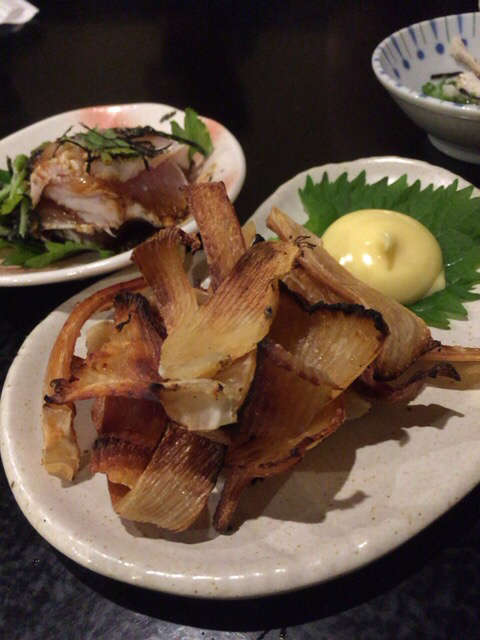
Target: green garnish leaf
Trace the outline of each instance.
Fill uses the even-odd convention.
[[[52,263],[78,253],[86,251],[98,251],[99,259],[103,259],[111,256],[113,252],[99,247],[93,243],[84,243],[80,244],[76,242],[70,241],[62,242],[45,241],[45,253],[30,258],[23,264],[27,267],[32,268],[42,268]]]
[[[2,266],[9,266],[13,265],[20,266],[24,266],[28,260],[35,257],[42,251],[42,247],[40,243],[35,243],[31,244],[20,241],[12,242],[4,238],[0,238],[0,249],[2,260]]]
[[[2,264],[6,266],[13,265],[21,266],[31,268],[42,268],[52,263],[78,253],[88,251],[97,251],[100,259],[110,257],[114,252],[99,247],[93,243],[79,243],[71,241],[61,242],[46,241],[42,243],[36,242],[31,243],[18,241],[12,242],[0,237],[0,250],[5,249],[5,255]]]
[[[438,241],[442,251],[447,285],[444,289],[407,307],[424,319],[428,325],[444,329],[450,328],[450,319],[468,317],[464,302],[480,299],[480,294],[473,292],[473,287],[480,282],[480,274],[477,270],[480,266],[480,197],[472,197],[473,187],[459,189],[457,180],[447,187],[428,186],[422,190],[418,180],[409,187],[406,174],[402,176],[392,184],[388,184],[388,178],[384,178],[373,184],[367,184],[365,170],[350,182],[346,172],[331,183],[326,172],[317,184],[308,175],[304,188],[299,190],[299,195],[309,219],[304,226],[320,237],[337,218],[356,210],[373,208],[394,210],[413,217],[429,229]]]
[[[213,152],[213,144],[208,129],[203,121],[199,117],[197,113],[192,108],[186,108],[185,113],[184,125],[183,129],[176,121],[171,121],[171,126],[172,134],[195,144],[197,148],[191,146],[189,150],[189,158],[192,159],[196,151],[200,151],[206,158]]]
[[[11,213],[23,199],[24,193],[18,191],[14,193],[10,193],[8,197],[4,201],[0,210],[0,215],[7,215]]]
[[[4,169],[0,169],[0,183],[3,185],[7,185],[10,183],[11,179],[11,175],[9,171]]]
[[[28,228],[28,222],[29,216],[31,209],[31,201],[30,197],[26,196],[21,199],[20,205],[20,210],[18,231],[19,235],[23,238],[26,236]]]
[[[480,100],[474,95],[464,92],[459,91],[456,87],[455,81],[450,78],[448,73],[447,75],[436,82],[429,81],[422,86],[422,91],[425,95],[436,98],[440,100],[463,104],[479,104]]]
[[[15,175],[27,169],[28,165],[28,157],[24,154],[20,154],[15,157],[13,164],[14,174],[13,178],[14,177],[15,179]]]
[[[28,166],[28,159],[26,155],[21,154],[15,157],[13,164],[11,178],[7,185],[0,190],[0,202],[2,202],[0,209],[0,215],[7,215],[13,212],[23,199],[27,197],[27,193],[29,188],[27,180],[26,181]]]

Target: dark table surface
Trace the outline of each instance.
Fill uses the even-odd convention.
[[[0,28],[0,138],[52,114],[87,105],[139,102],[159,102],[181,107],[189,106],[225,124],[241,141],[247,160],[247,179],[235,205],[242,222],[281,183],[308,167],[372,156],[396,155],[424,160],[453,171],[480,187],[480,167],[452,160],[432,147],[425,136],[401,112],[374,77],[370,64],[373,48],[391,32],[421,19],[478,9],[475,1],[407,0],[385,1],[331,0],[242,3],[224,2],[35,2],[41,13],[22,29]],[[329,583],[291,594],[244,601],[203,601],[150,592],[107,579],[77,565],[52,548],[33,529],[17,507],[4,475],[0,470],[0,637],[9,639],[138,638],[232,640],[265,638],[269,640],[433,638],[464,639],[480,637],[480,533],[479,488],[412,540],[367,567]],[[93,281],[32,287],[0,289],[0,386],[22,340],[53,308]]]

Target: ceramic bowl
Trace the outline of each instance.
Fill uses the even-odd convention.
[[[480,164],[480,106],[458,104],[424,95],[421,87],[429,80],[432,74],[452,72],[466,69],[449,54],[450,43],[457,34],[462,38],[469,52],[480,60],[480,13],[476,12],[436,18],[411,25],[394,33],[383,40],[374,50],[372,58],[372,67],[378,79],[399,106],[413,122],[426,131],[430,140],[435,147],[454,158]]]

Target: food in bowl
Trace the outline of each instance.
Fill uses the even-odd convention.
[[[458,36],[453,38],[450,48],[451,55],[457,60],[465,65],[468,70],[433,74],[430,77],[430,81],[423,85],[422,89],[425,94],[442,100],[450,101],[462,104],[480,104],[480,64],[473,55],[468,52],[462,39]]]
[[[42,267],[74,253],[96,249],[102,257],[131,247],[156,229],[182,222],[186,216],[186,203],[181,188],[197,179],[203,161],[213,150],[208,128],[192,109],[186,109],[183,128],[169,115],[172,132],[159,131],[150,126],[100,128],[83,125],[80,131],[66,132],[55,141],[46,142],[35,149],[28,156],[21,154],[8,162],[8,169],[0,172],[0,247],[5,253],[3,263],[35,268]]]
[[[453,65],[449,50],[452,39],[457,36],[466,42],[467,49],[473,56],[480,57],[479,13],[467,13],[457,15],[443,16],[410,25],[386,37],[375,49],[372,56],[372,67],[377,78],[398,105],[415,124],[426,131],[431,142],[439,150],[455,158],[470,162],[480,163],[480,110],[476,104],[462,104],[427,95],[422,89],[432,74],[448,73],[459,69],[459,64]]]

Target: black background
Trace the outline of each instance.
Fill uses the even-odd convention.
[[[139,102],[160,102],[183,108],[188,106],[225,124],[241,142],[247,159],[247,180],[235,204],[240,220],[245,221],[272,191],[297,173],[313,166],[372,156],[394,155],[420,159],[451,170],[480,187],[480,167],[449,159],[433,148],[423,133],[407,119],[376,80],[370,65],[374,47],[391,32],[422,19],[478,9],[476,1],[363,0],[259,2],[99,2],[35,2],[41,13],[23,29],[0,28],[0,138],[47,116],[87,105]],[[17,507],[4,476],[0,471],[0,636],[7,638],[136,638],[241,640],[265,637],[269,640],[433,638],[478,638],[480,577],[480,521],[478,488],[439,520],[407,544],[362,570],[324,585],[279,597],[233,602],[212,602],[161,595],[118,583],[81,568],[54,550],[32,529]],[[53,308],[93,281],[81,281],[44,286],[0,289],[0,384],[22,340]]]

